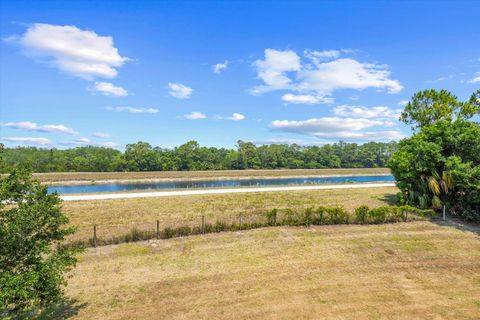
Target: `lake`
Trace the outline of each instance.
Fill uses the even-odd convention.
[[[390,175],[364,175],[360,176],[344,176],[322,177],[294,178],[241,179],[206,180],[186,181],[185,180],[141,183],[119,183],[97,184],[50,186],[48,189],[50,193],[57,192],[60,194],[79,193],[117,192],[145,190],[172,189],[191,189],[233,187],[279,186],[292,185],[308,185],[331,184],[354,183],[394,182],[394,177]]]

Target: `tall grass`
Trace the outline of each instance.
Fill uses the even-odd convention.
[[[229,231],[238,231],[273,226],[300,226],[354,224],[373,224],[403,222],[418,220],[422,220],[435,216],[434,210],[423,210],[408,206],[383,206],[371,209],[367,206],[363,205],[355,209],[354,213],[349,212],[340,206],[327,207],[323,206],[295,210],[289,209],[280,210],[275,208],[260,215],[256,215],[247,220],[245,216],[242,216],[243,220],[227,223],[223,221],[217,221],[214,223],[206,222],[203,229],[201,225],[195,226],[189,226],[167,227],[159,231],[158,238],[165,239],[210,233],[215,233]],[[113,236],[109,238],[97,238],[96,245],[103,245],[124,243],[154,239],[158,236],[155,229],[147,230],[140,230],[134,227],[129,232],[120,236]],[[89,241],[78,241],[69,245],[93,246],[94,242],[92,237]]]

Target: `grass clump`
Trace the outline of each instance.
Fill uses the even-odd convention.
[[[241,220],[230,223],[218,220],[214,223],[210,223],[206,222],[203,226],[187,226],[167,227],[159,231],[158,236],[156,230],[140,230],[136,228],[132,228],[130,232],[122,236],[116,236],[109,239],[97,239],[97,245],[102,245],[124,243],[146,240],[157,238],[164,239],[210,233],[215,233],[231,231],[247,230],[277,225],[284,226],[296,226],[327,225],[360,224],[376,224],[402,222],[417,220],[422,220],[433,217],[436,213],[432,210],[423,210],[408,206],[383,206],[370,209],[367,205],[363,205],[355,209],[353,214],[348,211],[342,206],[331,206],[333,207],[320,206],[316,208],[311,207],[304,209],[287,209],[279,210],[275,208],[264,213],[265,214],[252,216],[247,222]],[[93,238],[87,243],[77,243],[77,245],[88,245],[93,246]]]

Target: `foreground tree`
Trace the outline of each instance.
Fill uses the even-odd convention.
[[[76,263],[75,255],[79,249],[65,247],[61,245],[65,237],[73,233],[74,229],[66,226],[68,219],[61,211],[59,198],[57,194],[47,194],[47,186],[43,186],[36,180],[32,179],[31,174],[25,170],[17,169],[11,172],[9,176],[0,180],[0,317],[10,314],[17,314],[30,309],[39,309],[60,300],[63,294],[62,288],[66,284],[65,275]]]
[[[454,95],[446,91],[427,90],[415,94],[411,101],[406,107],[401,117],[402,122],[414,125],[415,132],[412,137],[401,141],[397,152],[393,154],[388,163],[402,193],[402,202],[424,208],[431,207],[448,209],[451,213],[459,215],[469,220],[480,221],[480,126],[475,118],[480,112],[480,91],[476,91],[467,102],[459,101]]]

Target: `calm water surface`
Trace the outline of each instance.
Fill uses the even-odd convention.
[[[259,179],[247,179],[243,180],[239,179],[212,180],[182,181],[160,182],[136,183],[122,183],[100,184],[77,185],[59,186],[53,186],[49,187],[49,193],[56,192],[61,194],[76,193],[118,192],[141,190],[173,189],[208,188],[231,187],[278,186],[287,185],[333,184],[352,183],[394,182],[394,178],[390,175],[376,176],[378,175],[367,175],[363,176],[320,177],[298,178],[281,178]]]

